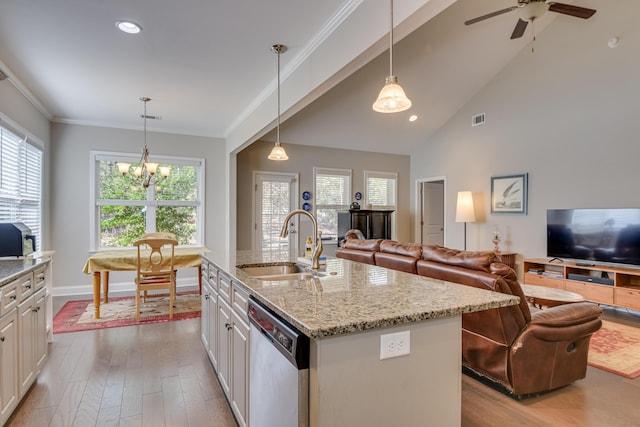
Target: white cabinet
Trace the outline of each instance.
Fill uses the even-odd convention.
[[[232,313],[232,351],[233,357],[231,395],[231,407],[235,414],[239,425],[243,427],[247,425],[249,397],[248,392],[249,368],[249,326],[234,310]]]
[[[234,413],[238,425],[244,427],[248,425],[249,401],[249,391],[248,387],[249,375],[249,324],[247,314],[247,306],[249,294],[226,274],[203,258],[203,265],[207,264],[209,271],[208,280],[203,282],[203,300],[201,332],[203,344],[216,373],[220,384]],[[211,288],[206,290],[205,282]]]
[[[214,266],[203,261],[202,268],[202,281],[203,285],[201,299],[201,340],[215,370],[217,370],[217,360],[218,356],[217,343],[217,303],[217,270]]]
[[[18,404],[19,400],[18,371],[17,369],[18,363],[18,343],[17,310],[15,306],[0,318],[0,426],[4,424]]]
[[[222,298],[218,298],[218,316],[217,320],[218,340],[218,368],[217,372],[220,383],[225,394],[229,399],[230,391],[231,365],[231,330],[230,305]]]
[[[0,286],[0,425],[3,425],[34,382],[39,374],[47,358],[49,325],[47,304],[51,295],[46,285],[51,283],[48,274],[50,268],[48,262],[42,266],[20,275],[10,282]]]

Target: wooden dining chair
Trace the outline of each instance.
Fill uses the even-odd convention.
[[[166,232],[149,232],[151,233],[146,233],[142,235],[141,239],[156,238],[167,239],[171,239],[176,240],[176,236],[174,233]]]
[[[138,240],[133,243],[137,248],[137,275],[135,280],[136,286],[136,321],[140,322],[140,296],[143,292],[145,301],[147,296],[147,291],[161,290],[165,289],[169,291],[169,318],[173,319],[173,309],[175,300],[176,288],[176,276],[174,266],[174,260],[175,246],[179,244],[175,239],[157,238],[148,238]],[[149,252],[145,249],[150,248]]]

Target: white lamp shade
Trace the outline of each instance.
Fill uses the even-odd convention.
[[[475,222],[475,213],[473,199],[473,195],[471,191],[459,191],[457,197],[456,222]]]
[[[408,98],[400,85],[398,84],[396,76],[388,76],[385,81],[385,85],[380,92],[377,99],[372,106],[374,111],[384,113],[392,113],[404,111],[411,107],[412,103]]]
[[[118,162],[117,165],[119,171],[122,175],[126,175],[128,173],[130,165],[130,163],[122,162]]]
[[[147,162],[149,163],[145,163],[145,165],[149,173],[149,174],[153,175],[156,173],[158,166],[158,164],[157,163],[153,163]]]
[[[279,143],[276,143],[268,156],[268,159],[271,160],[281,161],[288,160],[288,157],[285,150],[284,149]]]

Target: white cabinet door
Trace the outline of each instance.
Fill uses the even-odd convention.
[[[36,374],[34,363],[35,359],[35,350],[34,346],[35,342],[33,336],[35,332],[35,317],[33,312],[34,306],[34,300],[32,295],[18,305],[18,321],[19,343],[19,358],[18,362],[19,380],[20,388],[19,393],[20,397],[24,396],[33,382]]]
[[[5,314],[0,320],[0,425],[3,425],[9,417],[17,405],[19,400],[18,372],[17,368],[18,364],[18,328],[17,311],[15,308]]]
[[[231,362],[232,358],[231,349],[231,320],[230,316],[231,310],[229,305],[220,295],[218,298],[217,322],[218,338],[218,376],[225,395],[229,396],[230,392]]]
[[[219,352],[218,333],[218,299],[219,297],[216,291],[212,290],[210,298],[208,302],[208,310],[211,314],[208,320],[209,324],[207,329],[209,334],[208,339],[209,343],[208,354],[211,361],[212,365],[217,372],[218,368],[218,356]]]
[[[235,310],[232,313],[233,328],[232,329],[233,365],[231,395],[231,406],[235,414],[239,425],[243,427],[247,425],[248,417],[248,406],[249,402],[248,395],[249,365],[249,326],[247,322],[240,317]]]
[[[201,302],[201,340],[207,353],[210,347],[209,338],[209,318],[212,314],[209,310],[209,300],[211,296],[211,288],[207,278],[203,277],[202,279]],[[213,316],[217,315],[214,311]]]
[[[34,340],[34,362],[36,375],[40,372],[47,358],[48,343],[47,330],[46,292],[46,289],[43,288],[34,294],[34,301],[35,301],[33,314],[35,318],[34,324],[35,330],[33,334]]]

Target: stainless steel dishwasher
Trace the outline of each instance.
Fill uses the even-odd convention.
[[[249,424],[253,427],[305,427],[309,425],[309,338],[252,297],[248,304],[248,312],[250,323],[250,357]]]

